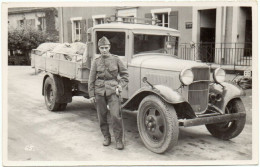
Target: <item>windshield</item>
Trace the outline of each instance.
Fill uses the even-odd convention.
[[[171,54],[177,56],[178,46],[178,37],[170,36],[151,35],[141,34],[134,34],[134,54],[147,53],[164,53]]]

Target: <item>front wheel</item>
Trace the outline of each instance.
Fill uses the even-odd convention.
[[[246,119],[247,118],[243,117],[238,120],[234,120],[229,122],[218,123],[214,124],[210,124],[206,125],[206,127],[211,134],[215,137],[219,138],[220,139],[227,140],[235,137],[239,135],[242,131],[245,125]],[[225,113],[227,114],[238,113],[245,113],[245,108],[241,100],[242,99],[232,99],[227,105],[225,109]]]
[[[143,99],[139,107],[138,112],[137,118],[138,128],[141,138],[146,147],[153,152],[158,153],[162,153],[171,149],[177,144],[179,132],[178,119],[174,107],[163,101],[160,97],[153,95],[149,95]]]

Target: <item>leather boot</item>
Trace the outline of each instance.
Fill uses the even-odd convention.
[[[124,146],[122,140],[117,140],[116,143],[116,149],[121,150],[125,149],[124,148]]]
[[[109,137],[105,137],[103,142],[103,146],[109,146],[111,143],[111,138]]]

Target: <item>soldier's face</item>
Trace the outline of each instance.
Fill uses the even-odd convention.
[[[110,45],[103,45],[99,47],[99,48],[101,55],[107,55],[108,54],[110,49]]]

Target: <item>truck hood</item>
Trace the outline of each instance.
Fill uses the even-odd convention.
[[[179,59],[169,55],[161,54],[141,54],[143,55],[138,55],[133,58],[131,64],[131,66],[154,69],[165,70],[176,71],[180,71],[186,68],[192,68],[197,67],[204,68],[208,68],[208,65],[198,62],[189,60],[185,60]]]

